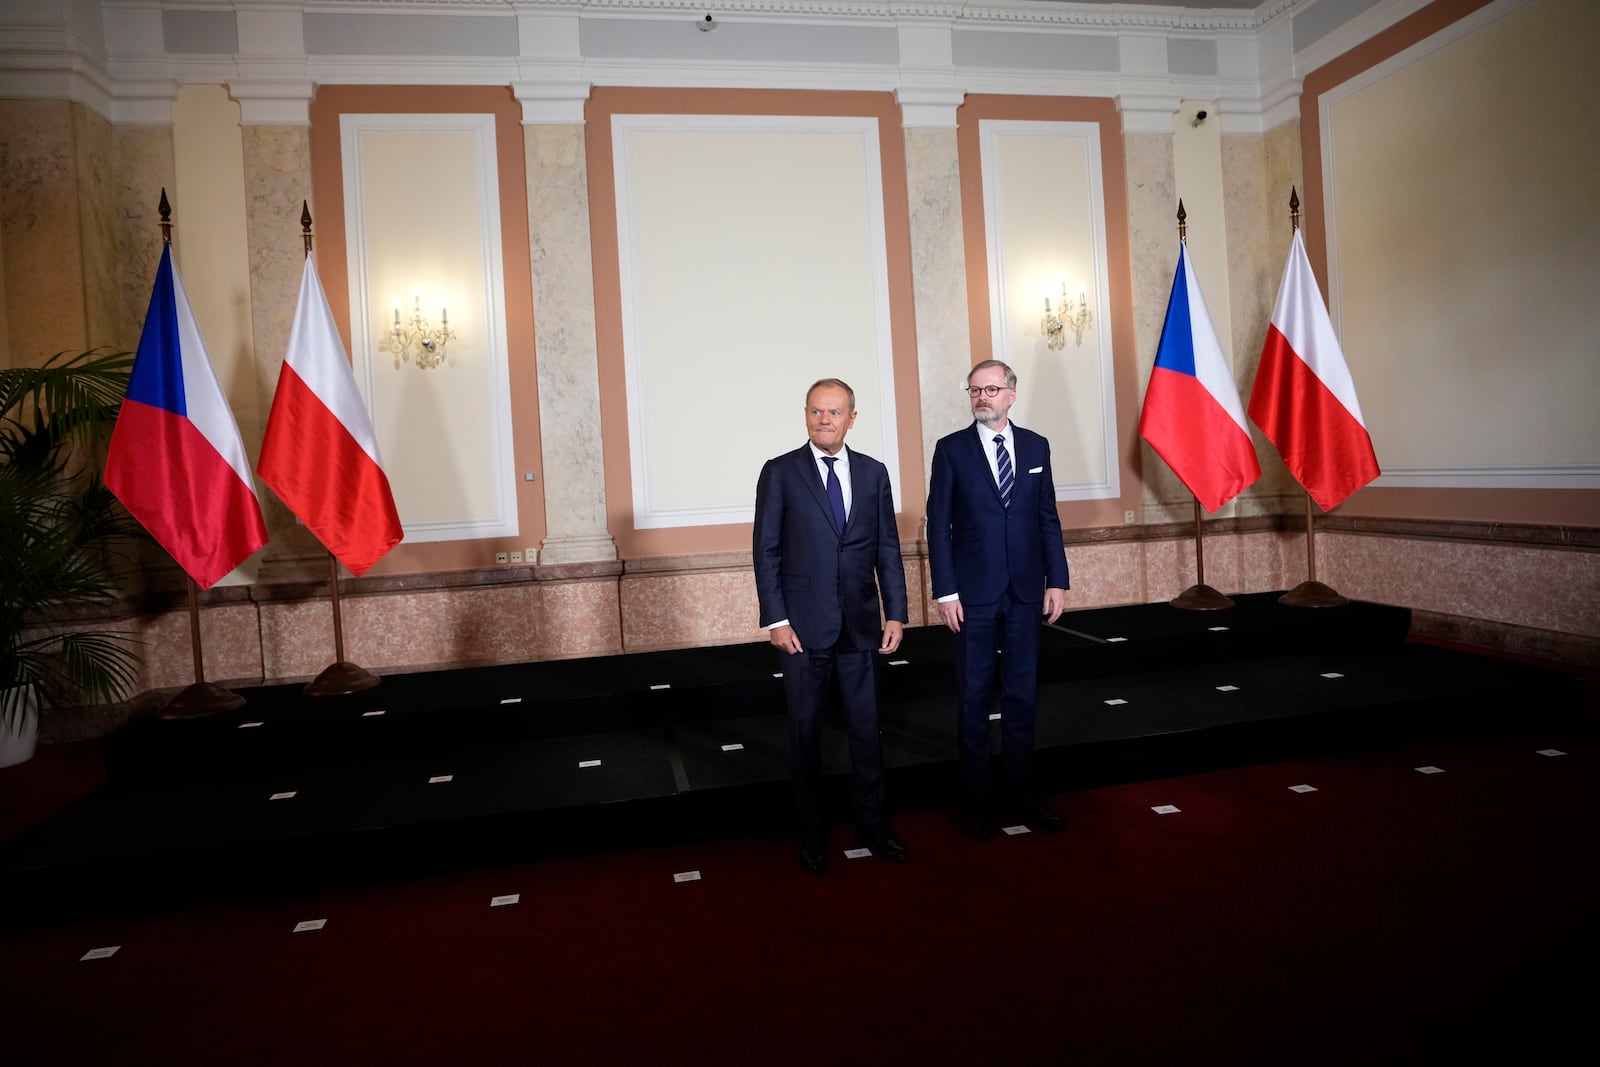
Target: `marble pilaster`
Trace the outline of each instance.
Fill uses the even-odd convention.
[[[117,267],[115,272],[117,316],[114,336],[104,342],[131,352],[136,348],[147,312],[162,247],[159,220],[160,190],[174,188],[176,168],[172,126],[113,126],[115,199],[114,235]]]
[[[1176,266],[1178,238],[1176,218],[1177,200],[1173,144],[1171,134],[1127,132],[1124,136],[1126,158],[1130,248],[1138,388],[1141,398],[1150,378]],[[1169,467],[1140,439],[1144,522],[1183,520],[1192,518],[1191,495]]]
[[[525,125],[524,129],[542,452],[547,535],[540,549],[539,562],[547,564],[616,559],[616,546],[607,528],[605,486],[598,475],[603,448],[601,430],[596,416],[599,382],[584,128],[579,125]],[[590,413],[591,417],[572,418],[572,412]]]
[[[248,240],[255,384],[261,412],[270,410],[296,307],[305,258],[300,219],[303,203],[309,199],[311,184],[309,127],[294,125],[246,125],[241,126],[245,191],[245,223]],[[259,490],[270,537],[265,560],[322,556],[322,545],[264,485]],[[343,234],[323,234],[316,225],[313,211],[313,232],[317,240],[343,240]]]
[[[83,349],[90,344],[85,307],[82,232],[77,175],[78,162],[74,148],[74,111],[82,106],[65,101],[0,100],[0,241],[6,248],[4,284],[8,314],[7,356],[12,366],[36,365],[54,351]]]
[[[915,127],[904,130],[917,343],[925,485],[937,439],[970,422],[970,410],[959,388],[972,365],[967,298],[957,134],[955,129]]]

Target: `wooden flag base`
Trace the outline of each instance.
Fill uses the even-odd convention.
[[[304,691],[309,696],[331,696],[348,694],[372,688],[380,684],[381,679],[354,663],[339,661],[326,668],[311,682],[305,686]]]
[[[197,682],[180,691],[159,713],[161,719],[182,719],[203,717],[236,709],[246,704],[245,698],[236,693],[209,682]]]
[[[1316,608],[1341,606],[1350,603],[1347,599],[1330,587],[1318,581],[1310,580],[1301,583],[1279,598],[1279,602],[1287,606]]]
[[[1190,587],[1168,602],[1175,608],[1192,611],[1207,611],[1228,609],[1234,607],[1234,601],[1208,585],[1201,583]]]

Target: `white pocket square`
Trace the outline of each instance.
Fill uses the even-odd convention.
[[[1032,474],[1037,474],[1042,473],[1044,468],[1041,466],[1035,467],[1028,470],[1027,473]]]

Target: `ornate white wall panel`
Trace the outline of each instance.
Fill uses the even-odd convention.
[[[846,442],[898,469],[879,132],[876,120],[850,117],[619,115],[612,118],[634,526],[643,529],[751,521],[756,479],[763,461],[804,443],[804,391],[818,377],[840,377],[856,389],[859,419]]]
[[[369,406],[408,542],[440,541],[517,535],[495,133],[492,115],[342,115],[341,128],[353,357],[356,379]],[[411,314],[414,290],[425,315],[437,325],[445,309],[458,338],[449,348],[449,365],[425,371],[377,349],[399,303],[403,319]]]
[[[1019,376],[1015,421],[1050,437],[1057,500],[1103,499],[1120,496],[1107,279],[1105,211],[1098,123],[983,120],[980,131],[993,352],[1012,366]],[[1039,326],[1047,296],[1055,309],[1063,278],[1074,301],[1083,293],[1093,313],[1093,325],[1085,332],[1081,348],[1070,332],[1065,349],[1049,351]]]

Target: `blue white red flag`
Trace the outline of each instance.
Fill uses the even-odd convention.
[[[339,334],[311,259],[307,257],[296,311],[262,447],[258,469],[263,480],[343,564],[356,576],[364,573],[402,539],[403,531],[379,452],[376,434],[359,392]]]
[[[1299,234],[1296,230],[1250,399],[1249,415],[1277,447],[1287,467],[1324,511],[1330,510],[1381,473],[1349,372]]]
[[[1184,483],[1207,511],[1215,511],[1259,478],[1261,472],[1233,375],[1215,332],[1185,247],[1180,245],[1180,256],[1155,362],[1140,419],[1140,433]]]
[[[166,245],[163,252],[129,384],[110,442],[105,478],[107,486],[200,587],[208,589],[267,542],[267,534],[238,428],[211,364],[189,301]]]

